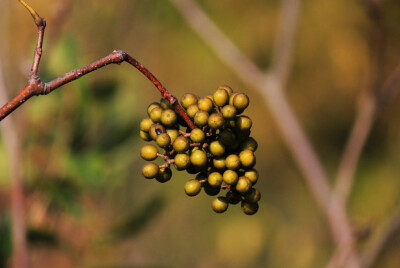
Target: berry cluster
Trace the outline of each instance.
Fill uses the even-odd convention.
[[[250,135],[252,123],[250,118],[242,114],[249,104],[249,99],[246,94],[235,92],[228,86],[221,86],[211,95],[201,98],[191,93],[184,94],[181,104],[189,118],[193,121],[197,128],[190,129],[187,124],[175,111],[167,100],[161,99],[160,103],[153,103],[148,106],[147,112],[149,117],[142,120],[140,124],[140,137],[146,141],[155,141],[158,146],[163,149],[165,153],[160,153],[158,148],[152,144],[143,146],[140,153],[142,158],[147,161],[151,161],[159,157],[164,159],[165,163],[161,165],[152,162],[145,165],[142,170],[144,177],[150,179],[154,178],[161,183],[171,180],[172,172],[169,166],[173,164],[177,170],[185,170],[190,174],[197,174],[195,178],[185,182],[184,189],[188,196],[196,196],[203,189],[210,196],[218,195],[223,188],[227,190],[225,196],[218,196],[212,203],[212,208],[216,213],[221,213],[227,210],[229,204],[237,204],[241,202],[242,211],[250,216],[258,211],[258,202],[261,197],[260,192],[253,187],[258,179],[258,172],[254,167],[256,160],[254,153],[258,146],[256,141]]]

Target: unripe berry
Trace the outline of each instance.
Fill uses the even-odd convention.
[[[261,199],[261,195],[259,191],[257,189],[253,188],[251,188],[248,192],[244,194],[244,197],[246,201],[252,203],[256,203]]]
[[[173,107],[169,101],[163,98],[161,98],[160,103],[161,108],[166,109],[173,109]]]
[[[227,168],[231,170],[237,170],[240,166],[240,159],[237,155],[233,154],[231,154],[225,159],[225,163],[226,167]]]
[[[150,113],[152,110],[153,109],[157,107],[161,107],[159,103],[155,102],[154,102],[150,104],[147,109],[147,113],[150,117]]]
[[[216,105],[221,107],[225,105],[229,100],[229,95],[226,90],[222,88],[218,88],[214,94],[213,93],[213,98],[214,102]]]
[[[194,179],[187,181],[184,186],[185,193],[189,196],[195,196],[200,193],[201,189],[201,183],[197,180]]]
[[[159,123],[161,120],[161,116],[163,109],[160,107],[156,107],[152,109],[149,116],[150,116],[151,120],[156,123]]]
[[[145,131],[140,130],[140,137],[145,141],[151,141],[152,139],[149,133],[147,132],[143,132]]]
[[[190,161],[194,166],[199,167],[204,166],[207,162],[207,157],[205,152],[201,150],[197,150],[193,152],[192,152],[190,156]]]
[[[234,106],[230,105],[226,105],[222,108],[221,112],[225,120],[226,119],[231,119],[235,117],[236,115],[236,108]]]
[[[241,206],[242,209],[244,213],[248,215],[252,215],[256,213],[257,212],[259,207],[258,203],[251,203],[246,201],[242,201]]]
[[[256,162],[256,159],[253,151],[247,149],[241,152],[240,152],[239,156],[242,167],[246,168],[250,168],[254,166]]]
[[[240,202],[241,200],[241,194],[234,190],[229,190],[226,194],[226,198],[228,202],[232,204],[236,204]]]
[[[258,147],[258,143],[257,142],[254,138],[250,137],[247,138],[247,139],[243,141],[240,147],[241,150],[245,150],[248,149],[254,152],[256,151]]]
[[[161,133],[163,134],[158,135],[156,139],[156,141],[157,145],[163,148],[167,147],[171,144],[171,140],[170,136],[166,133]]]
[[[232,185],[236,184],[238,181],[238,174],[234,171],[230,170],[226,170],[223,174],[223,180],[225,184]]]
[[[193,142],[198,143],[199,143],[203,142],[205,138],[205,134],[204,131],[198,128],[194,129],[193,129],[190,134],[190,138]]]
[[[252,126],[252,122],[250,118],[246,116],[242,115],[243,116],[240,116],[236,119],[235,128],[240,131],[243,131],[250,130],[251,126]]]
[[[223,143],[223,144],[228,146],[233,145],[236,141],[236,135],[229,129],[227,128],[223,130],[219,133],[219,141]]]
[[[171,145],[179,135],[179,134],[178,130],[174,129],[167,129],[166,132],[170,137],[171,141]]]
[[[236,94],[233,98],[233,100],[232,102],[234,107],[239,110],[243,110],[242,111],[248,107],[249,103],[249,99],[247,95],[243,93],[238,93],[240,94]]]
[[[198,111],[199,111],[198,105],[197,104],[193,104],[191,105],[187,108],[186,113],[187,113],[189,117],[193,119]]]
[[[209,147],[210,153],[217,157],[218,157],[222,156],[225,152],[225,146],[219,141],[214,141],[210,143]]]
[[[208,112],[201,110],[200,110],[195,114],[194,118],[194,122],[197,126],[201,127],[206,125],[208,123],[208,119],[209,115]]]
[[[221,114],[217,113],[214,113],[210,115],[208,119],[208,125],[213,129],[218,129],[223,126],[224,122],[224,120]]]
[[[155,124],[154,123],[150,118],[147,118],[143,119],[140,123],[140,130],[145,132],[149,132],[151,125]]]
[[[223,157],[217,157],[219,158],[214,158],[213,160],[213,164],[214,168],[218,170],[222,170],[225,169],[226,165],[225,164],[225,158]]]
[[[143,159],[149,161],[153,160],[157,158],[158,149],[153,145],[149,144],[144,146],[141,148],[140,154]]]
[[[195,95],[191,93],[186,93],[185,95],[184,93],[181,103],[183,108],[184,107],[186,110],[190,105],[197,104],[198,100],[198,97]]]
[[[226,198],[221,196],[214,199],[214,201],[212,203],[212,209],[217,213],[222,213],[226,211],[228,207],[229,204]]]
[[[250,181],[247,177],[243,176],[240,176],[235,188],[239,193],[245,193],[249,191],[252,185]]]
[[[223,180],[222,175],[218,172],[213,172],[209,174],[208,178],[208,182],[211,186],[216,187],[217,187],[221,185]]]
[[[211,111],[212,107],[213,109],[213,104],[212,100],[206,97],[205,98],[201,98],[198,102],[198,105],[199,109],[207,112]]]
[[[175,166],[177,170],[183,170],[188,166],[189,162],[189,156],[186,154],[176,154],[174,160],[174,166]]]
[[[210,196],[214,196],[218,194],[219,194],[219,193],[221,189],[218,185],[218,187],[214,187],[212,186],[207,182],[205,183],[204,183],[203,187],[206,194]]]
[[[165,127],[163,125],[159,124],[153,124],[150,128],[149,133],[150,137],[154,140],[156,140],[158,135],[163,134],[161,133],[165,133]]]
[[[255,185],[257,182],[259,175],[257,170],[253,168],[252,169],[246,170],[244,174],[244,176],[245,176],[251,181],[252,185]]]
[[[218,89],[223,89],[229,94],[233,93],[233,91],[231,87],[227,85],[222,85],[221,87],[220,85]]]
[[[187,151],[189,148],[189,142],[187,138],[183,136],[180,136],[176,138],[173,144],[173,147],[175,151],[179,153],[183,153]]]
[[[157,165],[154,163],[148,163],[143,166],[142,171],[143,176],[148,179],[151,179],[157,176],[159,169],[158,165]]]
[[[163,111],[162,110],[161,117],[161,123],[165,125],[166,127],[170,127],[174,125],[177,121],[177,114],[171,109],[167,109]]]

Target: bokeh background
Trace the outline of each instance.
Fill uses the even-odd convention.
[[[29,2],[47,22],[43,55],[39,74],[46,81],[106,55],[115,49],[124,49],[151,70],[178,99],[188,91],[205,97],[223,83],[249,95],[251,104],[245,113],[253,119],[252,136],[258,140],[257,167],[261,177],[256,187],[263,193],[259,212],[251,217],[244,215],[238,206],[232,206],[222,215],[215,214],[210,207],[213,198],[202,194],[194,198],[187,197],[183,191],[184,182],[191,177],[186,173],[173,170],[173,178],[166,185],[142,178],[139,150],[144,143],[139,136],[139,123],[146,115],[147,104],[160,100],[160,95],[146,78],[127,64],[108,66],[69,84],[46,96],[34,97],[13,114],[21,140],[23,160],[20,164],[25,182],[27,236],[32,267],[323,267],[335,249],[326,221],[311,195],[260,94],[237,78],[196,35],[169,1],[144,0],[102,0],[68,1],[30,0]],[[369,84],[371,57],[370,37],[371,22],[361,0],[311,0],[303,2],[295,48],[293,71],[286,89],[287,96],[331,177],[335,176],[341,154],[354,118],[359,95]],[[400,101],[393,98],[381,113],[373,129],[360,162],[348,209],[361,249],[366,238],[393,212],[400,199]],[[249,58],[264,70],[270,66],[282,1],[199,0],[207,13]],[[36,28],[29,14],[17,1],[7,0],[1,2],[0,19],[1,62],[9,94],[14,95],[25,85],[36,41]],[[4,144],[0,142],[0,267],[9,265],[10,250],[10,190],[9,159]],[[400,1],[385,0],[382,11],[386,35],[384,74],[388,74],[400,62]],[[400,234],[395,233],[373,267],[399,267]]]

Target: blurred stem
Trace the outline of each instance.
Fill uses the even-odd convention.
[[[274,64],[271,70],[265,74],[233,44],[231,40],[221,31],[194,0],[170,0],[191,27],[214,52],[242,81],[256,89],[264,98],[280,131],[287,146],[292,153],[294,158],[303,174],[313,196],[326,217],[332,231],[333,237],[340,251],[341,258],[345,261],[347,267],[359,267],[359,261],[355,251],[351,227],[348,220],[345,208],[338,198],[330,199],[331,193],[328,182],[328,178],[322,165],[306,134],[300,125],[285,95],[283,90],[290,73],[293,44],[289,44],[275,49]],[[297,16],[301,6],[299,0],[285,0],[283,11],[281,25],[278,35],[277,47],[286,41],[294,42],[298,20]]]

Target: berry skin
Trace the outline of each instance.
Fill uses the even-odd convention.
[[[247,108],[249,104],[249,99],[247,95],[243,93],[239,93],[234,96],[232,100],[232,103],[235,108],[239,110],[243,110]]]
[[[177,121],[177,114],[171,109],[167,109],[163,111],[162,110],[161,117],[161,123],[167,127],[170,127],[174,125]]]
[[[222,175],[218,172],[213,172],[209,174],[208,178],[208,182],[211,186],[215,187],[219,187],[222,184],[223,180]]]
[[[228,94],[232,94],[233,92],[232,88],[226,85],[222,85],[221,87],[220,85],[218,89],[224,89]]]
[[[193,119],[198,111],[199,111],[198,105],[197,104],[193,104],[191,105],[187,108],[186,113],[187,113],[189,117]]]
[[[218,129],[223,126],[224,122],[224,120],[221,114],[217,113],[214,113],[210,115],[208,119],[208,125],[213,129]]]
[[[213,103],[211,99],[206,97],[205,98],[201,98],[198,102],[198,105],[199,109],[207,112],[210,112],[213,107]]]
[[[240,202],[241,200],[241,194],[236,191],[232,190],[229,190],[226,194],[226,198],[228,202],[232,204],[236,204]]]
[[[198,100],[198,97],[195,95],[191,93],[187,93],[185,94],[184,94],[182,99],[181,104],[183,108],[188,109],[189,106],[195,104],[197,104]]]
[[[259,206],[258,203],[251,203],[246,201],[242,201],[241,206],[241,207],[243,211],[246,215],[251,215],[255,214],[258,210]]]
[[[156,139],[156,141],[157,145],[163,148],[164,148],[168,147],[171,143],[171,139],[169,135],[167,133],[163,133],[159,135],[158,135]]]
[[[249,191],[252,185],[250,181],[247,177],[243,176],[241,176],[237,182],[236,187],[235,189],[240,193],[245,193]]]
[[[217,157],[218,157],[222,156],[225,152],[225,146],[219,141],[214,141],[210,143],[209,147],[210,153]]]
[[[201,127],[206,125],[208,123],[208,119],[209,115],[208,112],[201,110],[200,110],[195,114],[194,118],[194,122],[197,126]]]
[[[230,94],[229,100],[228,104],[233,106],[233,100],[236,95],[241,94],[237,92],[234,92]]]
[[[210,196],[214,196],[220,193],[221,188],[219,187],[214,187],[208,184],[210,183],[207,182],[203,185],[205,193]]]
[[[247,149],[247,150],[240,152],[239,156],[241,165],[245,168],[250,168],[254,166],[256,161],[256,159],[253,151]]]
[[[158,150],[156,146],[149,144],[144,146],[141,149],[140,154],[143,159],[149,161],[156,159],[157,157]]]
[[[236,108],[234,106],[230,105],[226,105],[222,108],[221,112],[225,120],[226,119],[231,119],[235,117],[236,115]]]
[[[225,212],[228,208],[229,204],[226,198],[221,196],[218,196],[212,203],[212,209],[217,213],[221,213]]]
[[[145,132],[149,132],[151,125],[155,123],[149,118],[147,118],[143,119],[140,123],[140,130]]]
[[[261,195],[259,191],[257,189],[253,188],[251,188],[248,192],[244,194],[244,197],[246,201],[252,203],[256,203],[261,199]]]
[[[236,119],[235,128],[240,131],[245,131],[250,130],[251,126],[252,126],[252,122],[250,118],[242,115],[243,116],[240,116]]]
[[[225,159],[225,163],[226,167],[227,168],[231,170],[237,170],[240,166],[240,159],[237,155],[233,154],[231,154]]]
[[[214,102],[216,105],[221,107],[225,105],[229,100],[229,95],[227,91],[223,88],[218,88],[214,94],[213,93],[213,98]]]
[[[236,184],[238,181],[238,174],[234,171],[230,170],[226,170],[223,174],[223,180],[225,184],[232,185]]]
[[[197,150],[193,152],[192,153],[190,156],[190,162],[196,167],[200,167],[204,166],[207,162],[207,157],[205,152],[201,150]]]
[[[183,170],[188,166],[189,162],[189,156],[186,154],[176,154],[174,160],[174,166],[175,166],[177,170]]]
[[[184,186],[184,190],[187,195],[190,196],[195,196],[199,194],[201,190],[201,183],[197,180],[193,179],[188,181],[187,181]]]
[[[198,128],[194,129],[193,129],[190,134],[190,138],[193,142],[198,143],[199,143],[203,142],[205,138],[205,134],[204,131]]]
[[[187,138],[182,136],[180,136],[176,138],[173,144],[173,147],[175,151],[179,153],[183,153],[187,151],[189,148],[189,142]]]
[[[153,122],[158,123],[161,121],[161,115],[163,111],[164,110],[160,107],[156,107],[152,109],[149,116],[150,116],[150,118]]]
[[[154,163],[147,163],[147,164],[143,166],[142,171],[143,176],[148,179],[151,179],[156,177],[159,171],[159,166]]]
[[[168,100],[167,100],[163,98],[161,98],[160,103],[160,107],[164,109],[173,109],[173,107]]]
[[[167,168],[161,168],[155,178],[156,178],[156,180],[162,183],[164,183],[170,180],[172,176],[172,172],[170,168],[166,167]]]
[[[233,145],[236,141],[236,135],[229,129],[227,128],[223,130],[219,133],[219,139],[223,144],[228,146]]]
[[[251,181],[252,185],[255,185],[257,182],[259,175],[257,170],[253,168],[252,169],[246,170],[244,174],[244,176],[245,176]]]

